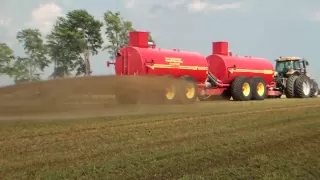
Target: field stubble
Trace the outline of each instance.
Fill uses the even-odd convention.
[[[103,85],[108,79],[101,77],[79,81],[51,82],[51,86],[47,84],[37,85],[23,85],[6,89],[0,89],[0,97],[2,104],[0,108],[0,173],[3,179],[182,179],[310,179],[320,179],[320,99],[291,99],[244,102],[223,101],[182,106],[178,105],[166,106],[162,105],[128,106],[115,106],[106,92],[111,89]],[[91,88],[99,85],[100,88]],[[84,89],[83,84],[88,85]]]

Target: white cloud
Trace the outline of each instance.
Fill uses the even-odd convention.
[[[320,11],[318,11],[314,13],[311,15],[311,21],[320,21]]]
[[[208,8],[209,4],[209,2],[201,0],[193,0],[190,4],[189,2],[187,6],[189,11],[196,12],[202,11],[207,8]]]
[[[241,8],[241,3],[237,2],[236,3],[222,4],[212,4],[211,9],[217,11],[222,10],[237,9]]]
[[[4,18],[0,17],[0,27],[8,27],[10,24],[12,20],[11,18]]]
[[[174,0],[168,4],[168,7],[171,8],[176,8],[183,5],[187,3],[188,0]]]
[[[39,7],[32,10],[31,17],[32,18],[30,22],[26,23],[28,25],[37,28],[43,33],[45,34],[50,32],[58,16],[62,16],[63,15],[62,10],[63,9],[56,4],[52,2],[50,3],[42,4],[41,3]]]
[[[135,10],[139,9],[140,10],[152,7],[153,5],[162,4],[166,3],[166,0],[159,1],[159,3],[157,0],[157,2],[149,0],[124,0],[124,7],[127,9]]]
[[[142,9],[147,8],[147,9],[152,7],[155,6],[160,5],[161,7],[168,8],[176,8],[180,7],[185,4],[191,0],[163,0],[159,1],[143,0],[124,0],[124,4],[125,8],[129,9],[136,8]]]
[[[164,8],[172,9],[185,8],[190,12],[201,12],[216,11],[220,11],[232,9],[239,9],[241,4],[239,2],[220,4],[216,4],[209,1],[211,0],[165,0],[154,2],[156,1],[144,0],[124,0],[124,4],[125,8],[130,9],[149,9],[153,7],[158,5]]]
[[[221,4],[217,4],[211,3],[207,0],[191,0],[193,1],[189,3],[188,2],[187,7],[190,12],[199,12],[216,11],[220,11],[232,9],[239,9],[241,4],[239,2],[233,3]]]
[[[135,0],[127,0],[123,3],[125,4],[125,8],[131,9],[132,8],[135,6]]]

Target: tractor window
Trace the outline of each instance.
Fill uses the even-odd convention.
[[[290,61],[281,61],[283,62],[279,61],[281,62],[277,62],[276,67],[276,71],[280,73],[283,72],[287,72],[288,70],[293,68],[292,66],[292,62]]]
[[[277,62],[276,67],[276,71],[279,72],[283,72],[284,67],[284,63],[282,62]]]
[[[293,64],[293,68],[294,70],[298,70],[301,69],[301,65],[300,61],[294,61]]]

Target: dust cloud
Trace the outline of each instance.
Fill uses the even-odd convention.
[[[159,107],[156,103],[151,109],[150,105],[121,105],[115,102],[114,93],[120,92],[136,96],[136,92],[140,92],[146,99],[159,98],[159,96],[155,97],[151,97],[147,92],[153,92],[165,89],[168,83],[178,83],[177,81],[167,77],[133,76],[89,76],[87,77],[65,78],[38,82],[26,83],[0,88],[0,120],[14,118],[19,119],[40,117],[42,118],[50,116],[53,118],[58,117],[92,117],[100,115],[111,115],[138,114],[150,112],[163,111],[172,111],[171,107]],[[186,109],[189,107],[193,105],[185,105]]]

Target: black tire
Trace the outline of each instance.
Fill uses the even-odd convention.
[[[198,89],[197,84],[193,77],[189,76],[182,76],[181,79],[185,80],[181,83],[180,87],[180,91],[178,92],[181,99],[181,102],[184,103],[188,104],[195,103],[198,97]]]
[[[295,96],[295,87],[296,81],[298,77],[297,75],[292,75],[287,79],[286,83],[286,87],[285,92],[286,98],[294,98]]]
[[[310,97],[318,97],[319,93],[319,88],[318,83],[314,80],[312,78],[311,82],[312,80],[312,87],[310,95]]]
[[[310,97],[311,93],[311,86],[312,88],[311,83],[312,83],[308,77],[304,75],[301,75],[297,78],[295,86],[296,97],[301,98],[306,98]]]
[[[232,81],[231,86],[231,93],[233,100],[238,101],[247,101],[251,100],[252,94],[252,83],[250,79],[244,76],[238,76]],[[243,86],[246,85],[249,89],[248,94],[245,94],[243,91]]]
[[[262,77],[258,76],[253,76],[255,77],[251,77],[252,85],[252,100],[264,100],[267,95],[267,90],[266,83]],[[263,94],[260,94],[261,93]]]

